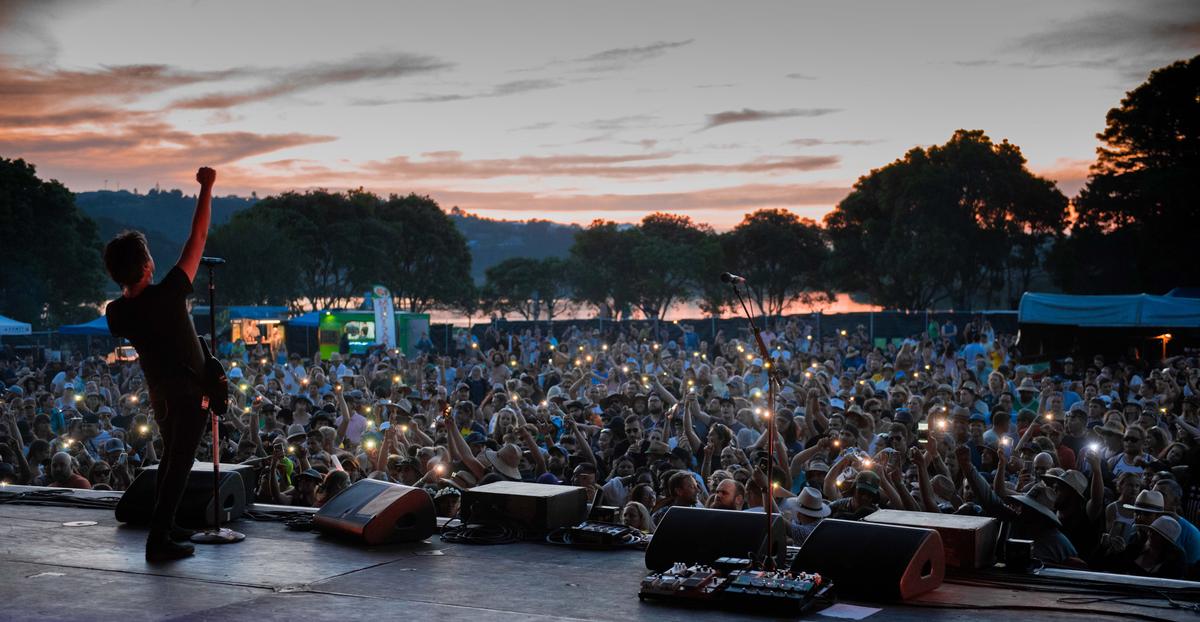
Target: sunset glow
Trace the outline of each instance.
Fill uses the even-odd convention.
[[[583,224],[597,217],[631,222],[652,211],[680,212],[723,229],[758,207],[784,207],[814,219],[826,214],[858,177],[901,156],[914,145],[946,140],[957,128],[977,128],[1021,146],[1033,170],[1055,179],[1069,196],[1081,186],[1107,109],[1155,67],[1198,50],[1193,30],[1167,25],[1196,23],[1194,3],[1155,2],[1153,11],[1122,2],[990,3],[630,3],[412,3],[105,3],[5,2],[0,18],[0,156],[25,158],[75,190],[187,187],[197,162],[221,167],[221,194],[264,195],[292,189],[362,187],[380,193],[427,193],[440,203],[495,218],[542,218]]]

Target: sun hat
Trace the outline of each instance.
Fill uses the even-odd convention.
[[[1047,483],[1058,482],[1064,484],[1078,495],[1082,499],[1087,499],[1087,495],[1088,481],[1086,476],[1079,471],[1071,469],[1065,471],[1060,474],[1051,474],[1049,471],[1040,478]]]
[[[795,508],[797,513],[814,518],[826,518],[831,512],[831,508],[823,499],[821,492],[815,488],[810,486],[806,486],[797,497],[799,501],[799,507]]]
[[[855,476],[854,485],[856,490],[861,490],[878,495],[880,494],[880,478],[874,471],[861,471]]]
[[[1182,531],[1180,524],[1175,518],[1167,515],[1162,515],[1157,518],[1149,525],[1135,525],[1138,528],[1156,532],[1177,549],[1184,550],[1179,541],[1179,537]]]
[[[1017,495],[1010,498],[1029,508],[1034,510],[1052,522],[1056,525],[1061,527],[1061,522],[1056,513],[1051,509],[1054,504],[1054,494],[1048,487],[1043,484],[1037,484],[1023,495]]]
[[[307,478],[315,480],[319,483],[324,481],[324,477],[320,472],[313,468],[309,468],[300,473],[298,477],[301,478]]]
[[[473,487],[477,484],[477,480],[472,472],[464,470],[460,470],[453,473],[450,477],[442,478],[439,480],[443,485],[460,489],[465,489]]]
[[[806,465],[804,469],[805,472],[816,472],[829,473],[830,467],[825,462],[818,460],[813,460]]]
[[[1101,426],[1094,428],[1097,433],[1102,434],[1110,434],[1123,437],[1125,433],[1125,428],[1115,421],[1110,421]]]
[[[1162,493],[1156,490],[1142,490],[1136,498],[1133,504],[1123,504],[1122,508],[1142,512],[1162,514],[1165,513],[1165,505]]]
[[[513,479],[520,479],[521,475],[519,469],[521,450],[516,446],[510,443],[506,443],[498,450],[485,449],[484,453],[488,458],[489,463],[491,467],[501,474]]]

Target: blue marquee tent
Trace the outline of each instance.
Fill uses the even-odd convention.
[[[290,313],[287,306],[257,306],[253,305],[237,306],[223,306],[218,303],[218,313],[228,312],[230,320],[248,319],[261,320],[282,319]],[[192,312],[194,316],[206,316],[210,313],[207,305],[195,305]]]
[[[320,311],[311,311],[290,319],[285,324],[290,327],[292,326],[316,329],[319,325],[321,313]]]
[[[1020,302],[1018,320],[1022,324],[1044,324],[1099,328],[1200,328],[1200,299],[1174,296],[1157,296],[1144,294],[1130,295],[1107,295],[1091,296],[1033,293],[1025,293]]]
[[[101,316],[93,320],[82,324],[61,326],[58,330],[59,334],[68,335],[107,336],[111,336],[108,326],[106,316]]]

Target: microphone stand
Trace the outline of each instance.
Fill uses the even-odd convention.
[[[774,500],[771,474],[775,464],[775,438],[776,434],[775,417],[775,401],[777,385],[779,381],[775,367],[771,363],[769,352],[761,336],[761,332],[750,309],[737,286],[737,280],[731,280],[730,285],[735,296],[740,304],[749,323],[768,376],[768,406],[767,410],[768,462],[765,472],[767,483],[763,501],[766,520],[766,553],[763,563],[763,569],[769,571],[776,570],[776,553],[772,536],[773,526],[773,509]]]
[[[207,410],[211,416],[212,430],[213,478],[213,528],[193,534],[190,539],[193,543],[204,544],[226,544],[240,542],[246,538],[244,534],[221,526],[221,515],[224,509],[220,499],[220,444],[219,419],[215,411],[211,407]],[[208,289],[210,324],[209,341],[211,349],[215,356],[216,344],[215,338],[216,326],[215,289],[215,266],[225,262],[217,258],[202,257],[200,262],[208,268]],[[258,434],[257,429],[252,432]]]

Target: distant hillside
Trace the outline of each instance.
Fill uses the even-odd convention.
[[[136,228],[147,235],[156,264],[157,277],[164,276],[177,259],[189,229],[196,198],[177,189],[166,191],[153,190],[145,194],[136,194],[126,191],[96,191],[76,193],[76,204],[97,223],[101,240],[106,240],[123,229]],[[452,207],[449,215],[467,239],[473,257],[472,276],[481,283],[486,269],[510,257],[562,257],[567,255],[578,226],[560,224],[542,220],[520,221],[488,220]],[[225,196],[213,199],[213,227],[225,224],[236,213],[253,205],[258,197]]]
[[[506,259],[517,257],[541,258],[548,257],[564,257],[568,254],[576,232],[581,228],[576,225],[565,225],[543,220],[517,221],[494,220],[467,213],[455,207],[448,212],[456,225],[467,239],[473,259],[472,276],[478,282],[482,282],[486,269]]]
[[[126,191],[96,191],[76,193],[76,205],[97,223],[101,241],[105,241],[122,230],[134,228],[146,233],[156,265],[156,277],[163,277],[178,258],[191,226],[191,219],[196,202],[196,195],[185,195],[178,189],[166,191],[152,190],[145,194],[136,194]],[[232,196],[214,198],[212,220],[213,227],[229,222],[234,213],[252,206],[259,199]]]

